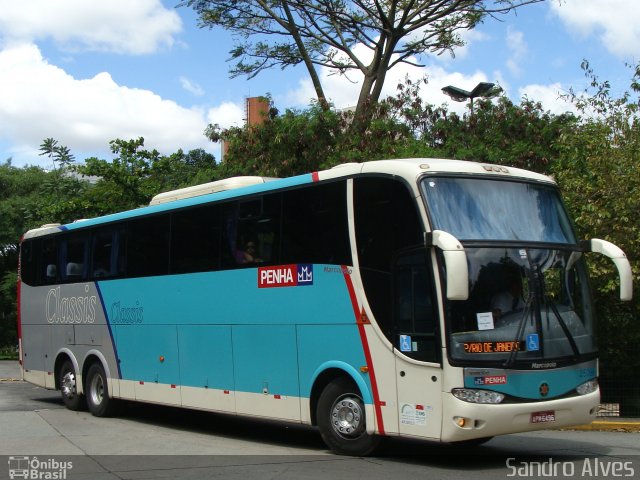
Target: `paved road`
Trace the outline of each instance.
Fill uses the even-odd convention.
[[[640,433],[564,431],[547,431],[498,437],[475,449],[401,440],[390,440],[379,457],[363,459],[336,456],[328,452],[315,428],[244,419],[209,413],[138,404],[128,406],[119,418],[98,419],[85,412],[72,412],[64,408],[57,393],[7,378],[16,377],[14,366],[0,361],[0,479],[9,478],[9,467],[25,466],[25,458],[42,473],[65,472],[66,478],[81,479],[215,478],[236,479],[345,479],[364,478],[371,480],[396,478],[405,479],[492,479],[512,476],[537,478],[555,469],[555,478],[612,478],[615,472],[626,478],[640,478]]]

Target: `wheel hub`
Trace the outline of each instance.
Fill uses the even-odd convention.
[[[332,410],[332,425],[335,431],[342,436],[352,437],[358,435],[362,422],[362,410],[360,404],[356,398],[348,397],[344,397],[336,402]]]
[[[71,397],[75,395],[76,391],[76,385],[75,376],[73,372],[67,372],[62,378],[61,384],[61,388],[62,392],[65,397]]]

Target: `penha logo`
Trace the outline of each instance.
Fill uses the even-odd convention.
[[[299,264],[297,265],[285,265],[270,267],[258,267],[258,288],[268,288],[285,287],[313,285],[313,264]]]

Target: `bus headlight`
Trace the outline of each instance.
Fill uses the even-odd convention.
[[[466,402],[484,404],[498,404],[502,402],[504,398],[504,394],[497,392],[487,390],[471,389],[458,388],[452,390],[452,394],[457,398]]]
[[[598,380],[596,379],[592,379],[580,385],[576,388],[577,393],[581,395],[584,395],[595,392],[598,388]]]

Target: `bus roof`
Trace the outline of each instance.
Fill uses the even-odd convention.
[[[533,180],[553,184],[553,180],[549,177],[526,170],[492,164],[484,164],[470,161],[427,158],[415,158],[411,159],[401,159],[379,160],[361,163],[348,163],[339,165],[327,170],[280,179],[260,177],[236,177],[198,186],[166,192],[156,195],[149,206],[90,219],[79,220],[65,225],[51,224],[25,232],[24,239],[40,236],[60,231],[73,230],[187,207],[275,190],[288,188],[320,181],[348,177],[362,173],[369,174],[378,173],[399,176],[412,181],[425,174],[450,173],[476,175],[493,175],[501,177]]]

